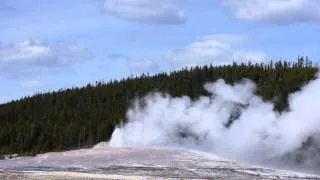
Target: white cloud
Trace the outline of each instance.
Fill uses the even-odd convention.
[[[87,60],[93,58],[93,54],[86,49],[77,45],[71,44],[64,44],[60,43],[54,44],[50,44],[31,40],[22,42],[5,44],[0,44],[0,75],[11,76],[18,76],[30,74],[38,72],[44,69],[59,69],[63,68],[68,67],[77,62]]]
[[[109,56],[110,59],[121,59],[126,61],[129,68],[134,71],[141,72],[146,72],[153,73],[159,70],[171,70],[179,68],[196,66],[209,65],[211,64],[216,65],[232,64],[234,62],[250,62],[254,63],[259,62],[264,62],[266,59],[264,52],[247,49],[242,47],[247,41],[249,39],[247,35],[237,34],[215,34],[211,35],[205,36],[196,41],[181,47],[173,48],[166,52],[164,52],[159,55],[148,56],[144,58],[132,56],[128,56],[119,54],[114,54]]]
[[[180,8],[180,4],[179,0],[104,0],[104,8],[108,14],[118,18],[133,21],[148,23],[153,23],[174,24],[178,24],[183,23],[185,18],[184,11]]]
[[[240,43],[244,43],[248,37],[244,35],[230,34],[216,34],[214,35],[207,36],[196,42],[191,43],[183,47],[170,50],[167,54],[167,58],[169,62],[179,66],[192,66],[210,64],[218,65],[225,64],[229,64],[240,59],[244,61],[253,60],[256,62],[259,61],[264,61],[264,55],[262,52],[258,52],[236,48],[235,45]]]
[[[221,5],[227,8],[230,13],[237,19],[255,22],[261,22],[277,24],[288,24],[300,22],[320,22],[320,0],[241,0],[243,1],[235,0],[217,0]]]

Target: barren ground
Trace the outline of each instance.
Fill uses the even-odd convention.
[[[218,179],[234,180],[243,179],[257,180],[272,179],[320,179],[320,176],[280,170],[274,170],[266,168],[251,166],[247,164],[240,163],[219,157],[212,154],[189,150],[177,149],[153,148],[115,148],[95,147],[97,148],[71,151],[59,153],[48,153],[39,155],[35,157],[13,159],[0,161],[0,179],[94,179]]]

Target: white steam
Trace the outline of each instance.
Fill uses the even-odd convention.
[[[290,95],[290,112],[286,112],[281,114],[273,111],[273,102],[265,102],[259,97],[254,94],[256,87],[254,83],[249,80],[245,80],[233,85],[226,84],[224,80],[218,80],[217,82],[205,84],[205,89],[212,95],[199,97],[196,101],[192,101],[189,97],[184,97],[174,98],[166,94],[156,93],[150,94],[142,99],[136,101],[133,107],[128,111],[127,115],[128,123],[120,127],[116,128],[109,143],[115,147],[123,146],[140,147],[172,147],[189,148],[212,152],[218,154],[231,158],[258,163],[263,162],[279,162],[287,164],[302,164],[306,167],[314,167],[320,163],[320,144],[317,133],[320,133],[320,106],[318,105],[320,101],[320,78],[310,82],[299,92]]]

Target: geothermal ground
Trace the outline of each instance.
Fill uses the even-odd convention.
[[[320,179],[320,176],[289,171],[269,169],[237,162],[219,157],[213,154],[190,150],[182,149],[156,148],[118,148],[104,147],[100,145],[91,149],[86,149],[55,153],[48,153],[39,155],[32,157],[19,158],[0,161],[0,179],[224,179],[228,180],[247,179],[255,179],[259,180],[270,179]]]

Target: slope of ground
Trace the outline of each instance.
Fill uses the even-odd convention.
[[[182,149],[154,148],[113,148],[98,146],[91,149],[86,149],[57,153],[49,153],[38,155],[34,157],[19,158],[10,160],[4,160],[0,161],[0,179],[94,179],[226,179],[230,180],[243,179],[320,179],[320,176],[306,174],[281,170],[276,170],[240,163],[216,156],[217,155],[197,151]]]

